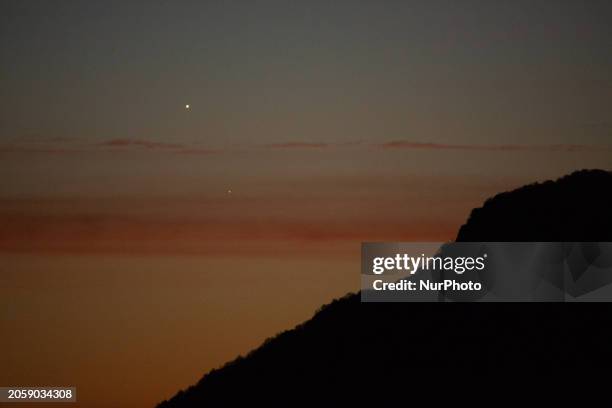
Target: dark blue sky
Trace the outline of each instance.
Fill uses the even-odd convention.
[[[1,112],[0,136],[4,141],[25,138],[77,138],[87,140],[115,138],[142,138],[160,141],[201,142],[213,145],[236,144],[257,140],[267,143],[292,141],[327,142],[403,139],[449,143],[580,142],[603,143],[611,133],[612,81],[612,7],[608,1],[462,1],[386,2],[338,1],[334,2],[134,1],[3,1],[0,6]],[[187,102],[194,108],[188,118],[182,108]]]

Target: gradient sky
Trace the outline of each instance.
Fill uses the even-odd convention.
[[[275,1],[1,1],[0,6],[0,326],[2,349],[11,351],[0,355],[0,385],[77,385],[82,406],[147,407],[196,381],[204,372],[258,345],[264,339],[309,317],[319,305],[358,287],[360,241],[440,241],[453,239],[471,209],[493,194],[531,182],[554,178],[580,168],[612,168],[612,4],[608,1]]]

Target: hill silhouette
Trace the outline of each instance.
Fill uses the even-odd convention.
[[[536,376],[544,378],[561,373],[608,370],[612,363],[612,304],[570,304],[378,303],[361,303],[359,294],[350,294],[323,307],[308,321],[269,340],[252,352],[208,373],[195,385],[160,404],[159,408],[254,405],[293,406],[309,401],[313,404],[329,406],[335,401],[356,401],[359,395],[379,390],[398,390],[386,396],[399,401],[407,400],[405,390],[425,382],[439,385],[441,380],[466,380],[476,375],[495,376]],[[533,184],[492,197],[480,208],[473,210],[467,222],[459,230],[456,241],[612,241],[612,173],[598,170],[583,170],[554,181]]]
[[[522,241],[581,242],[599,242],[610,241],[612,230],[612,199],[611,182],[612,176],[610,172],[599,170],[581,170],[556,180],[528,185],[510,192],[501,193],[487,200],[482,207],[473,210],[467,222],[459,230],[456,241],[461,242],[499,241],[506,242]]]

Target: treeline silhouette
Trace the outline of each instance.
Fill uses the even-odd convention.
[[[159,408],[254,405],[281,406],[311,405],[318,406],[344,406],[376,392],[398,402],[410,400],[411,396],[404,391],[427,383],[430,388],[457,381],[465,384],[478,376],[501,378],[536,377],[541,385],[552,377],[565,373],[582,376],[612,367],[612,304],[571,304],[377,303],[361,304],[359,294],[350,294],[323,307],[308,321],[268,340],[254,351],[206,374],[199,382],[160,404]],[[612,173],[598,170],[582,170],[554,181],[529,185],[491,198],[480,208],[473,210],[467,222],[459,230],[456,241],[612,241]],[[445,400],[449,397],[441,390],[429,400]]]

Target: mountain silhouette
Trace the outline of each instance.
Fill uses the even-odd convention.
[[[403,401],[409,398],[405,392],[422,383],[439,384],[457,380],[466,381],[480,376],[521,378],[532,376],[542,379],[570,371],[576,373],[609,369],[612,364],[612,304],[508,303],[361,303],[359,294],[350,294],[323,307],[309,320],[268,340],[252,352],[208,373],[196,384],[160,404],[158,408],[255,405],[282,406],[301,405],[307,401],[316,406],[331,406],[336,401],[358,400],[359,396],[382,390],[388,391],[387,398]],[[612,241],[612,173],[599,170],[582,170],[553,181],[529,185],[510,192],[498,194],[473,211],[458,233],[456,241]],[[442,391],[436,397],[446,397]]]
[[[467,223],[460,228],[456,241],[463,242],[499,241],[504,242],[538,241],[555,242],[601,242],[610,241],[612,230],[612,199],[611,182],[612,176],[610,172],[599,170],[581,170],[556,180],[528,185],[510,192],[501,193],[487,200],[483,206],[472,211]]]

